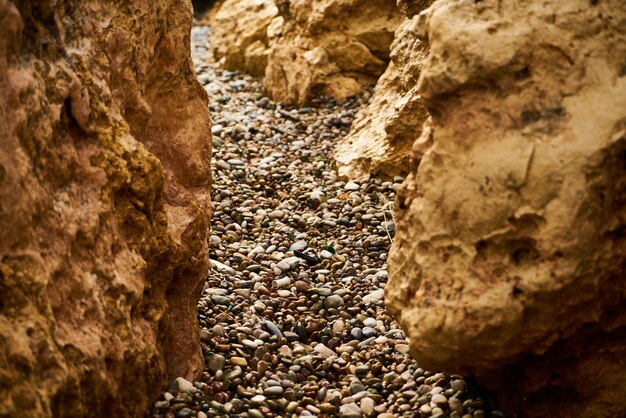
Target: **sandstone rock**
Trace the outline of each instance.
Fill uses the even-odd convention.
[[[626,197],[626,35],[623,30],[626,14],[622,1],[537,1],[463,2],[440,0],[420,16],[418,36],[428,41],[430,53],[420,75],[419,89],[433,120],[415,148],[417,167],[409,176],[397,198],[397,233],[390,256],[390,280],[385,292],[388,305],[411,339],[411,351],[422,367],[476,374],[481,382],[498,391],[503,406],[526,417],[576,416],[611,417],[626,415],[626,362],[626,276],[626,223],[623,215]]]
[[[391,61],[385,73],[380,77],[368,106],[362,111],[353,124],[350,132],[337,146],[334,156],[337,163],[338,174],[345,178],[358,179],[371,175],[392,177],[398,175],[406,175],[410,170],[411,147],[421,133],[421,127],[428,115],[417,89],[417,84],[421,66],[427,54],[426,43],[417,39],[416,28],[418,16],[411,19],[406,19],[397,30],[391,49]]]
[[[215,57],[225,69],[243,71],[259,77],[264,74],[267,63],[268,38],[267,33],[268,27],[271,22],[278,14],[278,10],[273,2],[268,0],[225,0],[211,20],[212,33],[213,39],[212,46]]]
[[[364,86],[373,84],[386,68],[394,31],[403,19],[393,0],[323,0],[319,1],[301,0],[292,0],[288,2],[279,1],[281,17],[274,20],[268,29],[270,49],[265,76],[265,88],[268,95],[277,101],[302,105],[319,93],[343,100],[360,92]]]
[[[191,379],[200,371],[202,359],[198,343],[196,310],[207,268],[207,243],[210,172],[210,128],[206,94],[196,80],[189,55],[192,14],[190,3],[165,0],[142,2],[0,0],[0,302],[0,416],[40,417],[55,416],[142,416],[168,379],[180,376]]]

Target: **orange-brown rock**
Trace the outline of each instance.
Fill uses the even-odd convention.
[[[225,0],[216,13],[210,20],[213,40],[212,49],[215,57],[223,68],[230,70],[236,70],[243,71],[256,76],[262,76],[265,72],[268,60],[268,27],[272,21],[278,14],[278,10],[273,1],[269,0]]]
[[[466,2],[439,0],[419,16],[418,36],[428,42],[429,52],[417,86],[433,119],[414,149],[416,166],[396,199],[397,232],[390,256],[390,280],[386,290],[386,302],[410,338],[411,351],[422,367],[476,374],[482,383],[497,391],[502,405],[523,417],[626,417],[626,217],[626,9],[620,0],[592,1],[494,1]]]
[[[278,1],[280,16],[268,29],[270,47],[264,85],[267,95],[277,101],[302,105],[316,95],[322,94],[342,100],[359,93],[366,86],[374,84],[387,66],[389,58],[389,47],[393,39],[393,34],[403,18],[394,0],[298,0],[284,1]]]
[[[206,94],[196,81],[189,54],[192,13],[190,1],[121,2],[61,0],[0,1],[0,416],[23,417],[71,416],[142,416],[168,379],[178,376],[193,377],[202,367],[196,324],[197,301],[207,269],[207,245],[210,169],[209,119]]]
[[[391,60],[385,72],[378,80],[373,95],[368,104],[360,113],[353,124],[348,135],[337,144],[334,155],[337,165],[338,174],[342,177],[350,179],[358,179],[373,175],[381,177],[390,177],[408,174],[410,169],[411,149],[413,143],[420,137],[422,126],[429,115],[417,90],[417,83],[422,65],[427,53],[427,44],[416,37],[417,17],[403,21],[396,33],[391,49]]]

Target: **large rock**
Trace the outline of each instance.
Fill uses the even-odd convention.
[[[0,299],[0,416],[40,417],[53,416],[142,416],[169,377],[194,377],[202,368],[196,321],[197,301],[207,269],[207,242],[210,169],[209,121],[206,94],[196,81],[189,55],[192,14],[190,1],[156,0],[152,2],[52,0],[0,0]]]
[[[433,120],[414,149],[415,168],[397,198],[397,233],[390,256],[390,281],[386,290],[387,304],[410,337],[412,353],[423,367],[476,374],[481,382],[498,391],[504,406],[527,417],[577,416],[582,417],[626,417],[626,217],[626,11],[621,0],[591,1],[470,1],[440,0],[420,16],[419,36],[429,43],[430,52],[420,75],[419,89]]]
[[[215,57],[224,69],[243,71],[256,76],[263,76],[268,62],[268,27],[272,21],[278,14],[278,10],[273,1],[269,0],[226,0],[220,6],[214,17],[210,18],[213,39],[212,48]]]
[[[369,103],[361,112],[353,124],[349,134],[337,145],[334,156],[337,163],[338,174],[343,178],[358,179],[373,175],[381,177],[390,177],[408,174],[410,168],[411,146],[421,134],[422,126],[429,115],[417,90],[417,83],[422,65],[427,53],[427,44],[417,38],[416,29],[418,16],[403,22],[396,32],[391,49],[391,61],[385,72],[379,79]]]
[[[270,48],[264,86],[267,94],[276,101],[301,105],[320,94],[343,100],[362,91],[363,87],[374,84],[387,67],[390,46],[394,32],[403,19],[395,0],[294,0],[288,1],[278,0],[280,16],[268,29]]]

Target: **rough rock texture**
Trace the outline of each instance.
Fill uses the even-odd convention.
[[[0,0],[0,295],[0,416],[40,417],[51,416],[142,416],[169,376],[193,376],[201,367],[196,315],[198,298],[207,269],[207,242],[210,169],[209,121],[206,94],[196,81],[189,55],[192,3],[169,0],[142,2]]]
[[[417,38],[416,33],[417,16],[411,19],[406,19],[397,30],[391,49],[391,61],[385,73],[380,77],[367,107],[363,109],[353,124],[350,133],[337,146],[335,153],[338,173],[342,178],[359,179],[371,175],[392,177],[398,175],[407,175],[410,169],[411,146],[420,135],[422,126],[428,115],[417,89],[417,83],[422,65],[427,53],[427,44]]]
[[[394,32],[402,20],[402,16],[394,0],[293,0],[289,1],[277,1],[281,17],[276,19],[268,29],[270,49],[265,76],[265,91],[273,100],[302,105],[318,94],[328,95],[341,101],[362,91],[363,87],[374,83],[387,67],[390,46]]]
[[[268,62],[268,27],[272,21],[278,14],[278,10],[273,1],[267,0],[225,0],[211,21],[213,40],[212,47],[215,57],[225,69],[243,71],[256,76],[263,76]]]
[[[420,17],[420,37],[429,41],[430,53],[420,75],[419,87],[433,120],[414,150],[419,167],[410,175],[396,201],[398,229],[390,257],[390,281],[386,290],[387,304],[410,336],[412,352],[423,367],[478,374],[480,381],[499,391],[504,406],[527,417],[579,416],[584,417],[626,417],[626,165],[626,11],[621,0],[591,1],[470,1],[439,0]]]

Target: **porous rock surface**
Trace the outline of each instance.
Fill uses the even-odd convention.
[[[408,174],[410,168],[411,146],[420,137],[423,123],[428,118],[428,113],[417,90],[417,83],[422,65],[427,53],[427,43],[417,39],[416,28],[418,16],[404,21],[397,30],[391,48],[391,60],[385,72],[378,80],[371,100],[359,115],[353,124],[350,133],[337,145],[334,155],[339,176],[349,179],[360,179],[372,175],[380,177],[390,177]]]
[[[0,1],[0,305],[0,416],[142,416],[167,379],[177,376],[193,377],[203,368],[197,333],[197,302],[207,270],[207,246],[210,167],[209,121],[206,94],[196,81],[189,55],[189,33],[192,21],[191,2],[162,0],[152,2],[56,1]]]
[[[213,36],[217,41],[212,44],[213,53],[216,59],[224,69],[243,71],[252,75],[259,76],[264,75],[268,60],[268,27],[274,18],[278,16],[278,9],[272,0],[226,0],[220,5],[218,10],[210,20],[212,27]]]
[[[525,417],[577,416],[586,417],[626,416],[626,271],[626,242],[624,210],[626,199],[626,12],[621,1],[498,1],[464,2],[440,0],[420,16],[419,37],[428,41],[430,52],[420,76],[419,89],[433,120],[414,148],[414,160],[420,164],[410,175],[396,200],[397,231],[390,257],[390,280],[386,290],[386,302],[410,337],[412,353],[423,367],[476,374],[481,382],[498,391],[504,407]]]
[[[270,48],[264,86],[269,97],[280,102],[302,105],[316,95],[322,94],[342,101],[361,92],[364,86],[372,85],[385,70],[389,59],[389,48],[395,31],[403,17],[394,0],[299,0],[283,1],[278,0],[282,22],[274,23],[270,33]]]

